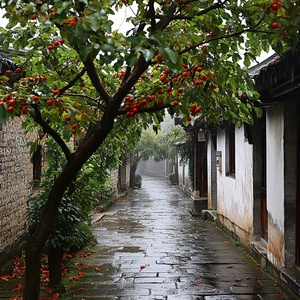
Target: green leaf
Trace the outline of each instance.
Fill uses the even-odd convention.
[[[164,51],[170,59],[173,64],[176,65],[178,61],[179,57],[179,56],[177,52],[169,48],[164,48]]]
[[[154,57],[155,53],[154,50],[150,49],[142,49],[141,51],[144,57],[147,62],[152,61],[150,60]]]
[[[249,67],[251,64],[251,58],[249,54],[247,53],[245,53],[244,56],[244,64],[246,68],[250,68]]]
[[[260,118],[262,117],[263,113],[262,109],[255,107],[254,106],[254,110],[257,117]]]
[[[230,76],[228,80],[230,85],[232,89],[232,91],[236,91],[237,90],[236,79],[235,77],[231,76]]]
[[[98,18],[89,18],[90,26],[91,29],[95,32],[97,32],[101,26],[101,23],[100,23]]]
[[[1,124],[5,124],[8,119],[9,119],[9,115],[5,107],[3,106],[5,105],[1,105],[0,108],[0,122]]]

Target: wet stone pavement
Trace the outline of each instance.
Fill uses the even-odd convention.
[[[68,295],[66,299],[97,300],[184,300],[279,299],[288,299],[272,279],[262,272],[259,267],[213,224],[204,221],[197,217],[193,217],[190,213],[192,203],[191,199],[185,196],[175,187],[170,185],[166,179],[158,178],[143,177],[142,188],[134,190],[128,195],[118,201],[101,219],[94,223],[94,230],[98,243],[95,250],[87,259],[88,268],[84,270],[86,274],[79,280],[74,282],[74,287]]]

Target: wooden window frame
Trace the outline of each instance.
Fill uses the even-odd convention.
[[[233,124],[229,123],[226,129],[226,138],[227,162],[226,175],[231,177],[235,178],[236,164],[236,159],[235,140],[235,124]]]
[[[40,145],[38,145],[37,149],[33,152],[32,156],[33,172],[33,180],[35,185],[38,185],[41,179],[42,169],[42,146]]]

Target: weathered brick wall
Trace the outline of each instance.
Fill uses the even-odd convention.
[[[27,202],[30,198],[31,192],[31,188],[30,183],[32,179],[33,167],[31,161],[30,148],[26,145],[30,138],[29,135],[25,137],[20,120],[15,119],[0,127],[0,268],[0,273],[5,262],[14,252],[21,244],[20,242],[26,232],[27,226],[25,217],[27,206]]]

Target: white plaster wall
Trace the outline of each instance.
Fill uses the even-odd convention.
[[[274,265],[278,268],[284,266],[284,115],[283,106],[279,106],[268,109],[266,123],[266,128],[267,162],[267,198],[268,220],[268,258],[271,262]]]
[[[184,177],[184,165],[180,164],[178,164],[178,181],[179,187],[183,186],[185,180]]]
[[[284,148],[283,144],[284,122],[284,118],[283,111],[279,108],[272,108],[267,111],[266,128],[266,134],[267,138],[266,142],[267,146],[267,203],[268,211],[271,215],[274,221],[278,226],[280,230],[284,231],[284,201],[284,172],[283,174],[284,166]]]
[[[219,214],[233,224],[238,227],[237,232],[245,232],[250,235],[253,233],[253,154],[253,146],[249,144],[247,139],[245,139],[243,126],[240,128],[236,127],[235,134],[235,160],[236,165],[235,178],[226,176],[226,156],[225,137],[225,130],[219,129],[217,135],[217,151],[222,151],[222,172],[217,171],[217,190],[218,212]]]
[[[179,163],[178,168],[178,183],[179,189],[183,191],[189,193],[187,194],[191,193],[191,182],[189,178],[188,169],[188,164],[180,163]],[[180,161],[181,158],[179,156],[179,161]]]

